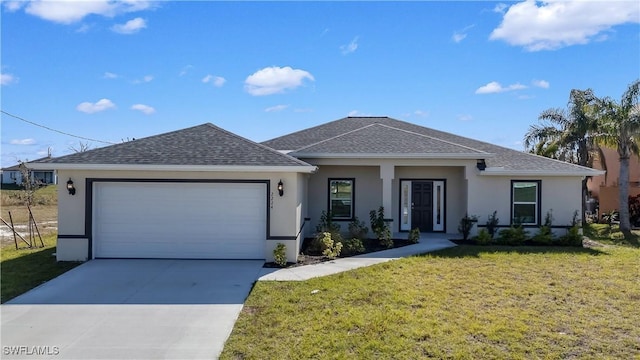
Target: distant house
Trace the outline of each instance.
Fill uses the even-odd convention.
[[[552,211],[556,230],[563,231],[582,206],[581,185],[584,177],[600,175],[604,172],[502,147],[386,117],[348,117],[296,132],[258,144],[210,124],[202,125],[52,159],[49,163],[32,163],[34,169],[56,168],[63,181],[58,185],[59,229],[57,247],[57,260],[85,260],[100,258],[273,259],[273,250],[279,242],[285,244],[288,261],[295,261],[305,236],[311,236],[323,213],[329,211],[344,231],[356,219],[367,221],[371,210],[384,206],[384,216],[395,236],[404,236],[415,227],[424,233],[436,232],[456,234],[459,221],[466,214],[479,216],[480,220],[473,232],[482,227],[487,216],[496,210],[502,228],[517,223],[534,232],[542,224],[546,213]]]
[[[614,210],[619,210],[619,170],[620,170],[618,153],[615,149],[607,148],[602,148],[603,152],[607,171],[605,175],[594,176],[588,180],[587,185],[591,197],[597,201],[599,206],[599,215]],[[640,194],[640,160],[637,156],[633,155],[630,160],[629,173],[629,196],[636,196]],[[595,159],[593,167],[596,169],[605,169],[601,160]]]
[[[44,185],[53,184],[57,184],[57,175],[55,170],[51,169],[46,169],[42,170],[30,170],[31,180],[32,184],[40,184]],[[20,167],[21,164],[17,164],[10,167],[4,168],[1,171],[2,184],[14,184],[19,185],[23,183],[22,174]],[[29,169],[31,163],[45,163],[52,159],[50,157],[43,157],[26,163]]]

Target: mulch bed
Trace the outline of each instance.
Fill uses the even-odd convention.
[[[289,268],[320,263],[336,259],[329,258],[321,254],[315,253],[310,253],[307,251],[309,242],[313,239],[309,238],[306,238],[303,243],[302,250],[302,255],[298,255],[298,263],[289,263],[283,268]],[[390,249],[380,245],[378,239],[365,239],[362,240],[365,251],[362,253],[350,255],[353,256]],[[393,239],[394,245],[392,248],[397,248],[406,246],[412,244],[406,239]],[[263,265],[264,268],[281,268],[280,266],[272,262],[268,262]],[[337,258],[345,258],[351,256],[340,256]]]

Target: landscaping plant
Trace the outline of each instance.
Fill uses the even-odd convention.
[[[274,250],[273,249],[274,262],[281,267],[285,267],[287,264],[286,249],[286,245],[282,243],[277,243],[277,244]]]
[[[384,207],[380,206],[377,212],[374,210],[370,210],[370,215],[371,229],[376,235],[381,245],[388,248],[392,248],[394,244],[391,238],[391,232],[389,227],[384,219]]]
[[[484,228],[480,229],[477,236],[475,240],[478,245],[488,245],[492,243],[493,242],[493,238],[490,233],[488,229]]]
[[[322,242],[324,249],[322,252],[323,255],[329,258],[335,258],[339,256],[341,252],[342,246],[343,246],[341,242],[335,241],[332,238],[332,234],[326,231],[323,235]]]
[[[463,240],[468,240],[471,231],[475,222],[477,222],[477,216],[471,215],[473,216],[468,216],[468,214],[464,214],[466,215],[461,219],[458,227],[458,231],[462,234],[463,238]]]
[[[486,223],[486,228],[488,232],[488,233],[491,237],[493,239],[497,231],[497,228],[499,224],[499,219],[497,216],[497,211],[495,211],[490,215],[489,214],[488,219]]]
[[[350,222],[348,226],[349,230],[349,232],[352,238],[356,238],[361,240],[366,238],[367,232],[368,234],[369,229],[366,227],[364,222],[359,220],[356,216],[353,221]]]
[[[342,249],[341,254],[344,256],[350,256],[366,252],[365,251],[365,248],[361,239],[355,237],[350,239],[346,239],[342,241]]]
[[[420,229],[416,227],[416,228],[411,229],[410,234],[409,232],[408,240],[410,243],[415,244],[419,242],[420,236]]]

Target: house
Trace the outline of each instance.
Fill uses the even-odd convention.
[[[399,235],[413,228],[426,232],[456,233],[459,220],[466,214],[485,217],[495,211],[505,227],[516,221],[533,228],[539,226],[548,211],[553,211],[554,225],[561,227],[570,224],[574,212],[581,210],[581,179],[603,172],[490,144],[386,117],[348,117],[257,144],[210,124],[203,125],[52,159],[47,165],[55,168],[63,181],[59,185],[59,211],[58,260],[85,260],[93,258],[181,258],[272,259],[272,252],[278,242],[286,244],[288,261],[295,261],[304,237],[312,234],[323,211],[329,210],[345,230],[352,219],[368,220],[369,212],[382,206],[393,232]],[[46,165],[33,163],[34,169]]]
[[[57,183],[57,176],[55,170],[51,169],[43,169],[41,170],[35,170],[31,171],[31,182],[34,184],[41,184],[45,185]],[[22,173],[20,169],[21,164],[17,164],[10,167],[4,168],[1,170],[2,184],[14,184],[18,185],[22,184]],[[45,163],[52,158],[48,156],[32,161],[35,162]]]
[[[607,170],[607,174],[594,176],[587,181],[587,186],[591,197],[597,202],[599,207],[598,211],[600,216],[607,212],[619,210],[619,171],[620,169],[619,156],[616,150],[611,148],[601,148],[604,159],[604,163],[599,159],[594,160],[593,168]],[[632,155],[629,162],[629,196],[636,196],[640,195],[640,159],[637,155]]]

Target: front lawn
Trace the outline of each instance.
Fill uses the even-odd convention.
[[[640,358],[640,280],[640,249],[610,246],[596,249],[538,247],[460,246],[422,256],[409,258],[302,282],[258,282],[249,297],[222,355],[222,359],[249,359],[368,358],[389,359],[450,358],[472,359],[485,358]]]
[[[23,249],[16,250],[14,244],[2,246],[0,254],[0,294],[1,298],[0,302],[3,303],[63,273],[80,264],[75,262],[56,262],[55,253],[56,234],[43,237],[45,248]]]

